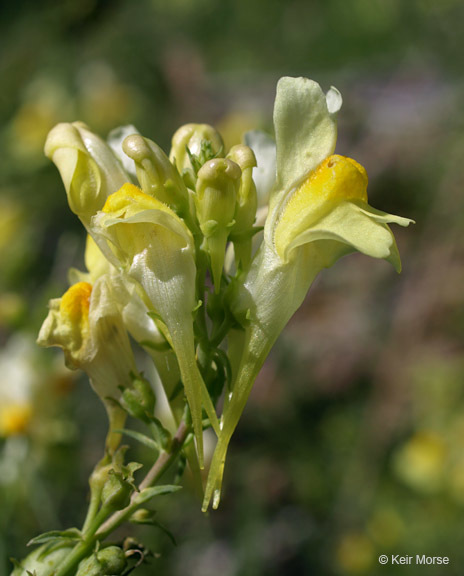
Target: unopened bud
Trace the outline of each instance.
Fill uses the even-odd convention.
[[[244,269],[248,268],[251,260],[252,242],[252,229],[255,221],[258,202],[256,187],[252,178],[253,168],[257,165],[254,153],[250,147],[243,145],[237,145],[232,148],[227,157],[234,161],[240,166],[242,173],[237,199],[235,217],[235,223],[231,231],[230,238],[233,242],[234,246],[236,265]]]
[[[86,125],[80,122],[59,124],[50,131],[45,144],[45,153],[55,164],[59,170],[66,189],[69,205],[72,211],[88,226],[91,218],[104,204],[107,197],[128,181],[129,177],[108,145],[100,138],[89,130]]]
[[[127,566],[126,558],[124,552],[121,548],[114,546],[110,546],[105,548],[97,553],[97,558],[103,569],[105,575],[120,575]]]
[[[144,524],[148,523],[152,520],[154,513],[155,512],[145,509],[142,508],[137,510],[131,515],[130,520],[132,522],[138,524]]]
[[[100,493],[108,480],[109,476],[109,473],[112,468],[111,464],[103,464],[103,461],[94,469],[89,479],[89,484],[91,488],[92,492]]]
[[[242,173],[245,169],[256,167],[257,163],[255,155],[253,151],[249,146],[243,145],[236,145],[232,147],[227,155],[227,158],[230,159],[239,165],[242,170]]]
[[[211,259],[211,268],[216,292],[219,291],[227,239],[234,222],[234,218],[237,195],[240,183],[241,169],[233,160],[218,158],[205,163],[199,171],[195,199],[197,215],[201,230],[205,238],[205,248]]]
[[[196,172],[207,161],[219,156],[223,148],[223,142],[221,137],[215,128],[207,124],[195,124],[191,123],[183,126],[176,131],[172,139],[172,146],[170,154],[170,160],[176,165],[178,170],[181,174],[186,171],[194,170]],[[197,160],[199,166],[192,166],[192,158]]]
[[[170,207],[181,216],[186,216],[188,211],[188,193],[181,177],[162,149],[154,142],[138,134],[134,134],[125,138],[122,145],[124,153],[134,161],[138,180],[144,193],[154,197]]]
[[[146,379],[139,375],[138,377],[134,378],[131,388],[125,389],[122,394],[122,403],[124,407],[130,414],[132,416],[145,422],[148,422],[153,415],[156,402],[156,398],[150,384]]]
[[[121,548],[114,546],[110,546],[101,550],[80,562],[76,576],[118,576],[124,571],[127,566],[127,562],[125,554]]]
[[[119,510],[124,508],[129,504],[131,495],[134,489],[130,483],[124,479],[121,474],[113,471],[108,474],[108,479],[105,484],[102,491],[102,503],[104,507],[113,510]]]

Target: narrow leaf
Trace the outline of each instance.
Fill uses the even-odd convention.
[[[175,492],[181,489],[181,486],[173,485],[164,485],[160,486],[148,487],[141,491],[136,500],[137,504],[142,504],[154,497],[163,495]]]
[[[67,540],[76,541],[81,540],[82,536],[80,531],[76,528],[72,528],[64,531],[50,531],[42,534],[30,540],[27,545],[28,546],[47,543],[53,540]]]
[[[113,431],[116,433],[124,434],[132,438],[151,449],[156,451],[160,451],[161,449],[160,447],[154,440],[143,434],[132,430],[118,429]]]

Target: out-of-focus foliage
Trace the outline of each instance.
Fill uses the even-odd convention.
[[[464,514],[463,246],[462,241],[464,153],[463,89],[461,71],[463,4],[457,0],[394,0],[312,1],[242,0],[40,1],[4,2],[0,9],[1,52],[0,69],[0,339],[1,346],[0,411],[9,423],[0,439],[0,574],[8,573],[8,557],[25,555],[24,543],[39,531],[82,521],[78,504],[85,498],[87,473],[100,456],[95,452],[93,438],[102,436],[100,412],[83,381],[71,390],[52,353],[32,351],[31,342],[46,313],[45,302],[64,292],[68,267],[81,265],[84,239],[78,222],[69,211],[60,178],[41,152],[47,131],[58,121],[82,120],[104,136],[116,125],[132,123],[167,149],[169,135],[183,122],[211,122],[224,132],[229,147],[249,128],[269,128],[275,83],[280,75],[303,75],[340,89],[345,100],[337,152],[356,158],[366,167],[370,178],[369,195],[375,206],[416,219],[416,227],[397,232],[404,268],[400,278],[386,264],[351,255],[322,276],[277,345],[259,379],[231,447],[222,508],[207,518],[200,515],[200,503],[186,490],[159,512],[176,536],[177,548],[159,532],[141,531],[143,542],[162,556],[154,561],[160,573],[175,576],[186,573],[236,575],[321,574],[375,575],[386,572],[376,560],[380,554],[425,554],[451,557],[447,574],[458,574],[464,560],[459,536]],[[423,567],[410,565],[408,575],[420,574]]]

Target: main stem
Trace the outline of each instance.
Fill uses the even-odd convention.
[[[170,466],[174,461],[179,453],[190,431],[190,429],[184,421],[182,421],[175,435],[172,440],[170,450],[161,452],[158,458],[139,486],[139,492],[154,484]],[[134,493],[131,499],[131,503],[125,508],[116,512],[111,516],[100,526],[95,535],[97,540],[103,540],[132,514],[138,506],[136,502],[138,493]]]
[[[138,505],[136,501],[138,493],[134,493],[130,503],[127,507],[114,513],[100,525],[92,528],[86,535],[85,540],[78,544],[67,557],[54,574],[54,576],[67,576],[77,569],[78,564],[93,548],[97,541],[102,541],[126,520],[130,517],[133,512],[137,509]],[[172,441],[169,450],[161,452],[157,459],[142,481],[139,486],[140,491],[152,485],[159,479],[175,460],[183,446],[186,439],[191,430],[189,426],[182,420]]]

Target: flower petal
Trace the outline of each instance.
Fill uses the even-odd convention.
[[[325,158],[334,152],[337,137],[336,114],[341,105],[341,95],[332,87],[327,98],[318,83],[308,79],[284,77],[279,80],[274,108],[274,121],[277,150],[277,184],[276,189],[282,193],[287,192],[297,185],[308,173],[316,168]]]
[[[285,249],[284,258],[287,262],[291,257],[291,253],[298,247],[310,243],[314,243],[311,255],[314,262],[318,262],[321,267],[331,266],[341,256],[354,251],[358,251],[372,257],[388,260],[399,273],[401,269],[400,258],[394,237],[387,223],[396,223],[402,226],[408,226],[412,220],[392,215],[373,209],[368,205],[360,201],[347,201],[339,204],[310,228],[295,236]],[[334,241],[329,244],[325,241]]]
[[[115,155],[121,163],[124,169],[132,178],[135,183],[137,176],[134,161],[123,152],[122,144],[126,137],[140,133],[134,125],[124,125],[114,129],[108,134],[107,142]]]
[[[195,298],[196,272],[193,238],[185,223],[168,207],[158,200],[145,194],[133,185],[127,184],[116,193],[109,197],[103,209],[92,221],[92,231],[99,240],[99,244],[116,265],[122,265],[128,275],[138,282],[145,292],[155,311],[167,328],[170,343],[177,356],[182,379],[192,415],[192,420],[198,447],[200,462],[202,462],[202,403],[215,430],[220,432],[215,410],[196,363],[192,314],[197,303]],[[113,249],[105,244],[105,240],[111,243]]]
[[[48,135],[45,146],[45,153],[56,165],[60,172],[67,194],[69,204],[72,211],[81,219],[85,226],[89,225],[91,217],[103,206],[108,195],[116,191],[126,182],[131,180],[109,147],[101,138],[89,131],[83,123],[77,122],[72,124],[63,123],[56,126]]]
[[[272,138],[264,132],[256,130],[257,131],[251,131],[245,134],[245,144],[253,150],[256,158],[257,166],[253,168],[253,179],[255,183],[258,196],[258,208],[267,205],[272,190],[276,181],[276,144],[273,138]]]

